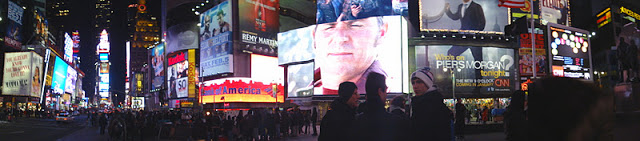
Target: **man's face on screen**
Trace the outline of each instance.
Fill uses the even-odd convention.
[[[369,18],[364,19],[336,22],[317,25],[314,35],[315,35],[315,48],[316,58],[315,60],[321,69],[323,85],[330,83],[330,87],[335,82],[335,89],[337,89],[337,85],[342,82],[351,80],[354,83],[362,74],[375,60],[377,56],[377,47],[378,40],[385,32],[378,22],[378,18]]]

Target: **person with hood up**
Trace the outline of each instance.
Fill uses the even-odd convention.
[[[331,104],[329,109],[323,118],[321,122],[319,141],[335,141],[348,140],[350,130],[351,132],[352,125],[355,119],[355,110],[358,104],[359,95],[357,92],[357,86],[352,82],[343,82],[339,85],[339,89],[338,91],[339,97],[334,100]]]
[[[412,108],[411,125],[412,137],[411,135],[412,140],[424,140],[426,139],[436,141],[449,141],[452,139],[451,132],[452,113],[443,102],[443,96],[437,89],[433,82],[434,77],[429,68],[425,67],[413,72],[411,76],[411,82],[415,95],[412,99],[411,104]]]

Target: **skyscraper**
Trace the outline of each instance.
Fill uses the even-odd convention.
[[[130,60],[129,64],[130,68],[129,76],[135,76],[139,74],[141,75],[145,72],[144,65],[147,64],[147,60],[148,52],[147,48],[159,42],[161,38],[160,35],[160,28],[156,17],[148,13],[146,0],[138,0],[138,4],[130,4],[127,9],[128,23],[130,47],[130,54],[134,54],[130,56]],[[135,94],[140,94],[145,92],[143,91],[137,91],[142,89],[137,89],[132,92]],[[132,85],[128,88],[134,88]],[[139,95],[132,95],[135,96],[141,96]],[[135,82],[132,84],[136,84]]]

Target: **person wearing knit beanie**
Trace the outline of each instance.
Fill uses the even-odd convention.
[[[430,72],[430,68],[429,67],[425,67],[417,70],[411,74],[411,82],[414,89],[414,93],[417,95],[421,95],[435,90],[437,89],[434,83],[434,78],[433,73]],[[424,85],[424,86],[421,85],[419,81],[415,82],[413,81],[415,80],[421,80]]]

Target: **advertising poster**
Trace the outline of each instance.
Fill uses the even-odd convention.
[[[535,58],[531,57],[532,52],[531,47],[531,34],[527,33],[528,34],[520,34],[519,62],[520,76],[533,76],[533,69],[532,67],[535,62],[535,71],[537,72],[536,77],[545,76],[548,71],[548,67],[547,52],[545,49],[545,38],[543,34],[535,34],[535,38],[536,52]]]
[[[198,47],[198,28],[197,23],[184,23],[176,25],[175,25],[169,28],[167,34],[167,38],[166,42],[167,46],[166,49],[166,53],[169,53],[181,50],[192,49],[197,49]]]
[[[75,95],[74,91],[75,89],[77,78],[77,72],[73,67],[69,66],[67,69],[67,75],[65,82],[65,93],[68,93],[72,95]]]
[[[151,49],[151,61],[152,67],[151,67],[153,74],[151,89],[157,89],[161,87],[164,82],[164,73],[165,75],[164,66],[164,59],[165,61],[164,48],[165,48],[164,44],[160,44]]]
[[[416,58],[426,58],[426,60],[420,59],[415,60],[419,64],[428,64],[425,66],[417,66],[418,68],[429,67],[434,75],[434,83],[440,91],[446,97],[451,97],[455,86],[455,94],[459,97],[460,95],[473,96],[480,96],[488,94],[510,94],[515,90],[517,70],[514,57],[514,49],[491,47],[463,46],[447,45],[431,45],[429,46],[416,46],[416,51],[425,49],[429,53],[416,53]]]
[[[55,63],[52,82],[51,87],[53,89],[53,93],[58,94],[64,94],[64,90],[66,82],[67,73],[68,65],[65,61],[60,58],[56,56],[55,59]]]
[[[312,25],[307,27],[297,29],[284,32],[278,34],[278,61],[279,65],[293,63],[298,62],[309,61],[315,58],[315,54],[313,52],[313,37],[312,33],[316,26]]]
[[[31,69],[32,67],[32,60],[33,53],[29,52],[18,52],[14,53],[6,53],[5,58],[3,80],[3,86],[2,90],[3,94],[9,95],[26,96],[30,96],[32,95],[31,91],[33,86],[31,86],[33,77]]]
[[[7,17],[10,21],[7,21],[7,28],[6,33],[4,38],[5,42],[5,45],[12,47],[15,49],[20,49],[22,45],[22,34],[21,36],[22,30],[22,21],[24,9],[20,6],[9,0],[8,3],[8,8]]]
[[[76,58],[78,56],[80,47],[80,39],[79,32],[77,30],[74,32],[72,32],[73,48],[73,57]]]
[[[188,68],[187,66],[188,74],[188,97],[191,98],[196,98],[196,86],[195,88],[196,82],[196,61],[195,57],[196,52],[195,49],[191,49],[189,50],[188,51]]]
[[[204,77],[224,73],[228,73],[233,72],[233,62],[232,53],[233,49],[232,36],[232,25],[231,20],[232,14],[229,1],[225,1],[208,10],[200,15],[200,54],[200,74]]]
[[[568,25],[569,17],[569,11],[568,0],[541,0],[541,14],[543,21],[542,23],[544,24],[548,23],[552,23],[564,25]]]
[[[488,0],[480,1],[476,0],[465,2],[467,0],[420,0],[419,12],[420,22],[420,31],[447,31],[472,32],[495,33],[495,32],[502,33],[504,28],[509,22],[508,8],[504,7],[498,7],[499,1],[495,0],[490,1]]]
[[[35,97],[41,97],[41,92],[43,77],[43,57],[35,53],[32,53],[31,64],[31,89],[30,96]]]
[[[168,91],[167,93],[170,98],[180,98],[188,96],[187,88],[188,82],[188,63],[187,59],[188,56],[186,51],[180,51],[172,53],[167,55],[168,61],[167,73]]]
[[[247,50],[257,54],[272,56],[277,56],[277,34],[279,31],[279,0],[239,0],[238,5],[239,13],[239,26],[241,43],[240,47],[244,50]]]
[[[338,85],[345,81],[354,81],[359,88],[364,88],[365,80],[368,75],[372,73],[378,73],[383,74],[386,78],[389,93],[402,93],[402,63],[397,63],[402,61],[402,48],[406,46],[405,41],[407,37],[404,26],[406,21],[400,16],[386,16],[384,17],[373,17],[348,21],[320,24],[316,25],[313,29],[311,36],[299,36],[295,38],[309,38],[304,40],[313,40],[312,44],[288,44],[296,47],[287,46],[282,48],[294,49],[295,48],[310,48],[306,54],[314,54],[314,79],[307,85],[314,87],[314,95],[337,95]],[[288,54],[301,52],[304,50],[298,50],[298,52],[288,52],[283,56],[291,56]],[[341,39],[351,39],[347,41],[339,42],[334,41]],[[359,93],[364,94],[366,89],[358,89]],[[286,41],[290,39],[282,37],[281,41]],[[304,28],[298,30],[309,30]]]
[[[333,22],[349,20],[359,19],[377,16],[384,16],[399,15],[408,16],[408,0],[317,0],[317,9],[316,20],[317,24],[320,24]]]
[[[580,78],[590,80],[592,80],[591,59],[591,48],[588,36],[588,31],[564,26],[556,24],[549,24],[548,33],[550,33],[549,40],[550,54],[549,56],[552,75],[558,77]]]
[[[35,36],[35,40],[41,43],[42,44],[46,44],[48,35],[47,36],[48,30],[48,22],[46,18],[45,17],[45,10],[44,8],[39,6],[35,6],[35,11],[37,12],[34,12],[35,22],[35,34],[38,36]],[[44,2],[41,3],[44,4]]]
[[[64,37],[64,60],[66,60],[68,62],[73,62],[73,47],[74,43],[71,37],[68,33],[65,32]],[[102,55],[100,55],[101,60],[102,59]]]
[[[202,96],[202,102],[207,103],[239,102],[249,102],[272,103],[282,103],[285,101],[284,96],[284,87],[282,83],[278,83],[257,81],[249,78],[225,78],[221,79],[206,81],[204,83],[204,92]]]
[[[288,97],[303,97],[312,96],[313,94],[313,86],[308,84],[311,84],[314,78],[314,67],[313,62],[309,62],[311,63],[293,65],[289,65],[288,68],[288,78],[287,82],[288,86]]]

